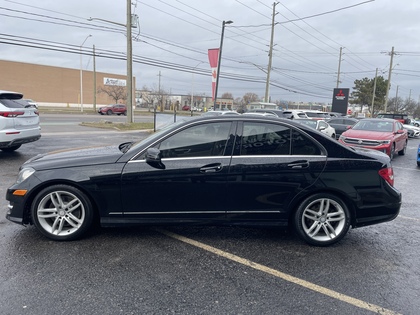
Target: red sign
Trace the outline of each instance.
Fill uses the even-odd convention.
[[[209,61],[212,71],[212,98],[214,102],[215,90],[215,89],[217,74],[218,59],[219,53],[219,48],[214,48],[216,49],[208,49],[208,55]]]

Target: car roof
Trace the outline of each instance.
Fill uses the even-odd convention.
[[[21,99],[23,96],[23,94],[21,93],[10,91],[0,90],[0,99]]]

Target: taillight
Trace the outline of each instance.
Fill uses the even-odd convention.
[[[394,185],[394,176],[392,167],[387,167],[389,168],[384,168],[380,170],[378,172],[380,176],[392,186]]]
[[[12,117],[16,117],[20,115],[24,115],[24,112],[13,111],[9,112],[4,111],[0,111],[0,116],[14,118]]]

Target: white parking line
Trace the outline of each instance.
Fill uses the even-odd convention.
[[[351,297],[329,289],[304,280],[254,262],[205,244],[171,232],[157,228],[157,231],[167,236],[207,251],[217,255],[236,262],[246,266],[266,273],[289,282],[296,284],[313,291],[333,298],[340,301],[350,304],[356,307],[380,314],[391,315],[398,315],[398,313],[370,303]]]

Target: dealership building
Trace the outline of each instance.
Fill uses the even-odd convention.
[[[4,90],[18,92],[22,93],[26,99],[32,99],[42,106],[83,107],[92,108],[94,103],[98,105],[104,105],[116,102],[105,93],[97,92],[111,86],[125,86],[126,80],[126,75],[121,75],[92,71],[26,63],[10,61],[0,60],[0,67],[2,75],[0,77],[0,90]],[[133,78],[133,87],[135,87],[135,78]]]

